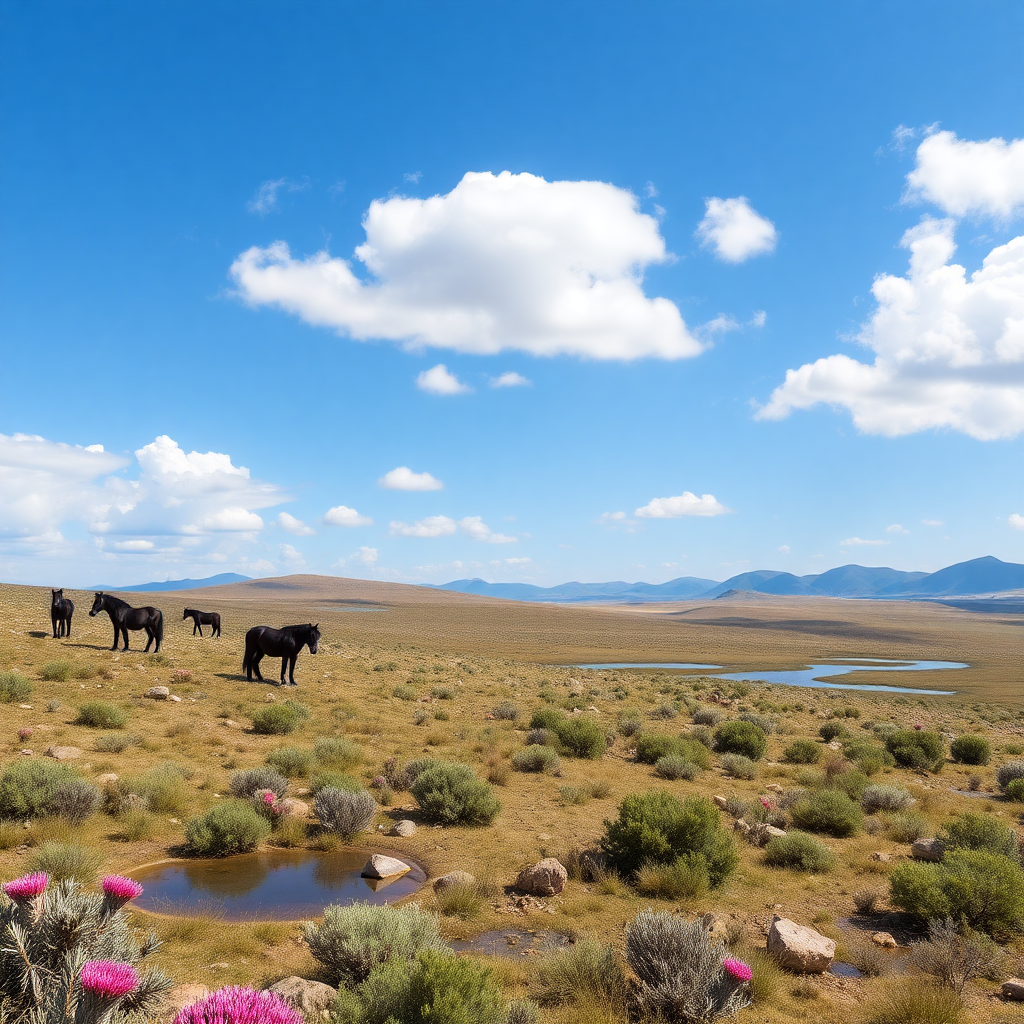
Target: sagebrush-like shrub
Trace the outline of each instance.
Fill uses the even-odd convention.
[[[546,746],[531,745],[513,753],[511,760],[512,766],[515,770],[525,772],[553,772],[559,767],[560,761],[558,754],[553,748]]]
[[[1006,792],[1009,784],[1014,781],[1020,779],[1024,779],[1024,761],[1011,761],[1000,766],[996,771],[996,778],[997,784],[1001,791]]]
[[[362,782],[353,776],[338,772],[330,771],[317,771],[312,774],[309,781],[310,795],[315,797],[322,790],[328,787],[350,792],[357,792],[364,789]]]
[[[0,776],[0,819],[26,819],[48,813],[53,793],[57,785],[75,778],[69,767],[54,761],[35,758],[11,762]]]
[[[898,765],[912,769],[936,771],[940,768],[944,760],[944,747],[942,738],[939,734],[925,730],[901,729],[888,736],[885,741],[887,750],[891,753]]]
[[[692,721],[694,725],[714,727],[721,723],[724,717],[723,713],[717,709],[706,707],[698,707],[692,713]]]
[[[555,729],[562,753],[568,756],[587,759],[599,759],[608,748],[604,729],[596,722],[581,715],[565,719]]]
[[[230,791],[233,796],[240,799],[245,799],[250,797],[260,790],[271,790],[278,798],[283,797],[287,789],[288,783],[286,778],[268,765],[235,772],[231,777],[230,786]]]
[[[630,714],[620,718],[617,724],[617,728],[621,736],[628,738],[635,735],[641,731],[643,726],[642,720],[638,715]]]
[[[565,713],[555,708],[545,707],[536,710],[530,720],[530,729],[540,728],[547,729],[554,732],[558,724],[565,720]]]
[[[330,831],[344,838],[348,838],[368,829],[377,810],[377,805],[372,795],[365,790],[353,792],[327,787],[317,793],[314,800],[314,813],[322,825]]]
[[[885,785],[878,784],[866,786],[861,795],[861,806],[868,813],[874,813],[880,811],[901,811],[910,807],[915,801],[910,792],[900,785]]]
[[[815,764],[820,760],[822,751],[820,745],[809,739],[799,739],[788,745],[783,752],[783,759],[787,762],[793,764]]]
[[[1019,802],[1024,802],[1024,779],[1013,779],[1005,786],[1005,795],[1012,800]]]
[[[784,836],[777,836],[770,839],[765,847],[764,861],[768,866],[789,868],[812,872],[825,872],[835,865],[835,856],[830,850],[812,836],[799,832],[793,831]]]
[[[33,686],[30,680],[17,671],[8,670],[0,673],[0,703],[13,703],[24,700],[31,694]]]
[[[886,816],[885,822],[885,831],[892,840],[903,843],[911,843],[925,835],[931,829],[927,818],[915,812],[899,812]]]
[[[108,702],[100,701],[91,701],[82,705],[79,709],[76,724],[97,728],[112,729],[121,729],[127,723],[128,715],[122,708]]]
[[[44,872],[55,882],[59,882],[74,879],[85,884],[92,882],[104,858],[101,852],[73,842],[49,841],[39,846],[28,862],[29,871]]]
[[[825,789],[816,793],[810,794],[796,802],[790,811],[793,824],[799,829],[810,832],[830,835],[841,838],[855,835],[860,829],[863,817],[860,807],[844,793],[830,789]]]
[[[319,764],[335,770],[346,771],[360,764],[364,758],[362,748],[350,739],[343,737],[327,737],[319,740],[314,744],[313,755]]]
[[[1017,834],[1014,830],[992,815],[962,813],[945,823],[941,836],[946,845],[947,851],[956,849],[983,850],[1016,859],[1019,854],[1019,846]]]
[[[874,775],[883,768],[892,767],[895,763],[893,756],[884,748],[862,737],[857,737],[843,742],[843,755],[854,763],[861,772],[868,776]]]
[[[678,858],[670,864],[647,863],[641,866],[636,873],[634,884],[639,894],[649,898],[669,900],[697,899],[707,894],[710,884],[706,860],[702,855],[698,854]]]
[[[950,756],[954,762],[969,765],[987,765],[991,758],[991,746],[988,740],[982,736],[976,735],[967,735],[956,738],[950,745]]]
[[[66,682],[70,680],[74,674],[74,667],[70,661],[64,660],[56,660],[45,663],[41,670],[40,674],[42,679],[48,681]]]
[[[706,747],[692,738],[660,733],[647,733],[637,736],[635,757],[638,763],[655,764],[662,758],[668,756],[676,756],[695,764],[704,771],[711,767],[711,760]]]
[[[520,710],[517,705],[509,701],[502,701],[491,710],[496,720],[515,721],[520,717]]]
[[[596,999],[606,1004],[615,1005],[620,1004],[625,995],[627,986],[622,967],[612,945],[585,938],[571,946],[540,959],[535,968],[531,982],[531,993],[544,1005],[561,1005],[574,1003],[581,999]]]
[[[757,776],[757,763],[742,754],[723,754],[720,759],[721,767],[735,779],[752,780]]]
[[[744,712],[739,715],[739,720],[751,723],[762,730],[766,734],[771,734],[775,732],[777,728],[777,721],[764,715],[751,712]]]
[[[659,777],[670,780],[692,780],[700,774],[700,768],[691,761],[676,755],[668,755],[658,759],[655,765],[655,772]]]
[[[190,819],[185,828],[186,841],[190,852],[195,855],[208,856],[221,856],[249,852],[254,849],[270,835],[271,824],[255,811],[249,803],[241,800],[229,800],[211,807],[205,814]]]
[[[951,918],[929,921],[927,940],[913,943],[911,947],[910,960],[919,970],[934,977],[940,985],[961,994],[967,983],[977,977],[991,977],[999,971],[1004,955],[999,946],[987,935],[962,932]]]
[[[444,824],[486,825],[491,823],[500,811],[501,805],[489,783],[477,777],[468,766],[455,762],[436,761],[420,772],[410,786],[410,791],[427,817]]]
[[[300,715],[296,709],[285,704],[270,704],[255,711],[252,716],[252,727],[254,732],[261,735],[287,735],[294,731],[298,726],[301,720]]]
[[[49,802],[49,812],[74,824],[81,824],[98,809],[102,796],[99,787],[85,779],[74,778],[56,784],[52,791]]]
[[[763,730],[749,721],[736,720],[720,724],[715,731],[715,749],[721,753],[729,753],[741,755],[753,761],[761,760],[767,749],[767,739]]]
[[[177,765],[165,763],[153,768],[140,777],[129,779],[125,784],[127,790],[143,798],[147,807],[154,812],[171,814],[184,813],[188,808],[191,798],[191,794],[185,782],[185,771]]]
[[[287,746],[270,752],[266,757],[266,763],[287,778],[306,778],[313,764],[313,754],[308,749],[291,746]]]
[[[834,720],[824,723],[819,729],[819,736],[827,743],[843,737],[847,735],[847,731],[844,725]]]
[[[114,732],[99,734],[94,741],[94,748],[97,752],[120,753],[139,741],[139,737],[125,732]]]

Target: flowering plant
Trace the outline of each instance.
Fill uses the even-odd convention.
[[[3,884],[3,891],[13,902],[18,903],[26,902],[41,895],[46,891],[49,881],[49,876],[44,872],[35,872]]]
[[[726,958],[723,962],[723,968],[727,975],[728,975],[737,982],[743,984],[750,982],[752,978],[752,970],[749,965],[737,959],[731,958]]]
[[[227,986],[184,1008],[174,1017],[174,1024],[303,1024],[303,1017],[290,1007],[277,995],[268,991],[257,991],[251,988],[239,986]]]

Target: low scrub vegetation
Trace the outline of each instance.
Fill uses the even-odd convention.
[[[764,861],[768,866],[789,868],[811,872],[822,872],[830,870],[835,865],[835,855],[819,841],[812,836],[804,833],[793,831],[785,835],[771,838],[765,847]]]
[[[767,738],[763,729],[748,721],[736,720],[720,724],[715,731],[715,749],[722,753],[737,754],[748,758],[753,761],[761,760],[767,749]]]
[[[185,832],[188,851],[194,855],[219,857],[252,851],[270,835],[271,824],[255,811],[249,803],[241,800],[228,800],[213,806],[203,815],[192,818],[187,824]]]
[[[433,762],[418,773],[410,786],[410,791],[427,817],[443,824],[488,825],[497,817],[501,806],[489,783],[477,777],[468,766],[454,762]]]
[[[124,727],[128,720],[128,714],[121,708],[108,702],[100,701],[93,701],[83,704],[79,709],[76,724],[95,728],[112,729],[119,729]]]

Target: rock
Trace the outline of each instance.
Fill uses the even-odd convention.
[[[168,687],[160,685],[151,687],[147,690],[144,696],[151,699],[160,700],[165,700],[170,696],[170,691]]]
[[[840,751],[842,748],[842,744],[837,740],[833,740],[827,744],[828,749],[835,751]]]
[[[476,885],[476,878],[471,874],[461,870],[454,870],[443,875],[437,878],[433,884],[433,889],[437,892],[442,892],[448,889],[456,887],[468,887]]]
[[[31,710],[33,709],[33,705],[29,704],[19,704],[19,708],[22,709],[27,710]]]
[[[699,922],[704,926],[711,938],[719,940],[727,944],[729,935],[728,920],[725,916],[714,912],[707,912],[698,918]]]
[[[722,810],[726,810],[728,801],[726,797],[721,795],[716,795],[713,797],[713,801],[718,808]]]
[[[59,761],[75,759],[82,755],[81,749],[71,746],[51,746],[45,751],[45,755]]]
[[[194,983],[186,983],[175,986],[164,994],[161,1005],[164,1012],[164,1019],[172,1022],[179,1011],[208,996],[211,992],[205,985]]]
[[[536,864],[521,871],[516,880],[515,887],[522,891],[535,896],[549,896],[556,895],[562,892],[568,877],[567,869],[555,858],[545,858]]]
[[[182,702],[182,698],[175,694],[169,694],[166,699],[171,702],[179,703]]]
[[[119,777],[116,773],[108,772],[109,773],[104,773],[97,777],[96,781],[99,786],[106,786],[118,781]]]
[[[871,937],[871,941],[879,947],[891,949],[898,948],[898,943],[894,937],[889,933],[885,932],[876,932]]]
[[[607,867],[607,857],[601,849],[593,846],[581,851],[578,857],[578,865],[581,880],[585,882],[596,882],[601,878]]]
[[[749,835],[752,826],[743,818],[738,818],[734,823],[734,830],[740,832],[745,836]]]
[[[270,986],[269,990],[277,995],[293,1009],[302,1013],[306,1021],[318,1019],[329,1020],[330,1010],[339,996],[337,989],[320,982],[306,980],[296,976],[290,976]]]
[[[240,728],[240,724],[232,719],[224,719],[221,724],[229,728]]]
[[[831,966],[837,944],[814,929],[799,925],[789,919],[774,917],[767,939],[767,950],[783,968],[802,974],[814,974],[823,973]]]
[[[1020,1001],[1024,1000],[1024,979],[1016,978],[1011,978],[1002,984],[1000,991],[1003,998],[1016,1001]]]
[[[880,851],[875,851],[870,855],[870,859],[877,862],[886,863],[890,862],[892,858],[888,852]]]
[[[920,860],[938,862],[942,860],[945,852],[945,844],[940,838],[934,837],[932,838],[921,838],[914,841],[911,847],[911,857]]]
[[[761,847],[766,846],[771,839],[777,837],[785,837],[786,831],[766,823],[756,823],[751,825],[746,835],[747,839],[753,844]]]
[[[771,783],[765,786],[765,790],[779,794],[784,793],[784,788],[780,784],[776,783]]]
[[[382,879],[405,873],[412,869],[409,865],[397,859],[380,854],[373,854],[364,866],[360,876],[365,878]]]
[[[409,837],[413,835],[417,832],[417,827],[415,823],[407,818],[399,821],[388,831],[388,835],[400,837]]]
[[[24,756],[32,756],[33,750],[25,748],[20,750],[20,754]]]
[[[304,818],[309,816],[310,810],[309,804],[301,800],[291,797],[287,797],[280,801],[277,805],[280,812],[283,816],[288,816]]]

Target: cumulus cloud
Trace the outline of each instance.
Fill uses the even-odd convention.
[[[518,565],[531,563],[531,558],[527,557],[509,557],[504,560],[506,565]]]
[[[466,517],[460,520],[458,525],[461,532],[475,540],[494,544],[517,543],[516,537],[494,532],[478,517]]]
[[[443,483],[428,472],[417,473],[405,466],[399,466],[378,479],[378,486],[385,489],[412,491],[432,491],[444,489]]]
[[[279,551],[281,558],[287,567],[292,570],[296,570],[305,567],[306,561],[301,552],[292,545],[287,543],[283,543],[279,545]]]
[[[501,388],[530,386],[532,383],[528,378],[514,371],[509,371],[491,379],[490,384],[491,388]]]
[[[787,555],[791,552],[790,546],[785,544],[778,547],[778,552]]]
[[[905,233],[901,244],[911,252],[907,276],[881,275],[871,288],[878,306],[856,338],[876,355],[871,365],[839,353],[790,371],[757,416],[762,419],[782,419],[795,410],[826,404],[850,410],[856,427],[865,433],[900,436],[932,428],[950,428],[983,440],[1012,437],[1024,430],[1024,235],[994,248],[985,258],[981,268],[968,275],[964,267],[950,262],[955,250],[953,221],[927,218]]]
[[[865,539],[855,536],[841,541],[839,546],[843,547],[850,546],[883,546],[890,542],[883,540],[869,539]]]
[[[945,525],[944,521],[933,519],[922,519],[921,521],[923,525],[930,527],[940,527]]]
[[[1012,528],[1018,530],[1024,530],[1024,516],[1015,513],[1008,516],[1008,525]]]
[[[715,516],[728,513],[732,510],[723,505],[712,494],[705,494],[699,497],[692,492],[684,491],[681,495],[661,498],[654,498],[645,506],[636,509],[634,515],[643,518],[677,518],[687,516]]]
[[[753,257],[774,251],[777,241],[777,232],[773,223],[756,212],[745,196],[725,199],[714,197],[705,200],[706,212],[695,233],[704,247],[713,250],[718,258],[731,263],[739,263]]]
[[[667,252],[656,219],[640,212],[634,194],[606,183],[589,181],[549,181],[529,173],[467,173],[450,193],[425,199],[397,197],[373,201],[363,221],[367,240],[354,251],[367,276],[357,276],[349,262],[324,251],[304,259],[293,257],[285,241],[248,249],[233,262],[230,273],[242,298],[253,306],[274,306],[355,339],[385,338],[414,347],[431,346],[480,355],[516,350],[547,356],[565,354],[601,359],[684,358],[698,355],[703,345],[687,328],[674,302],[644,294],[643,268],[666,260]]]
[[[359,527],[373,524],[372,518],[359,514],[357,510],[343,505],[339,505],[331,508],[326,512],[323,518],[324,523],[334,526],[345,527]]]
[[[349,566],[353,566],[372,567],[378,562],[378,549],[366,546],[361,546],[359,549],[347,558],[343,557],[338,559],[335,567],[342,568]]]
[[[419,389],[432,394],[446,396],[468,393],[472,392],[472,388],[462,382],[441,363],[429,369],[421,372],[416,379],[416,385]]]
[[[315,534],[314,530],[301,520],[293,516],[286,512],[280,512],[275,523],[278,527],[295,536],[310,536]]]
[[[886,532],[896,534],[905,535],[909,535],[910,531],[899,524],[893,524],[886,527]]]
[[[391,521],[390,526],[391,536],[406,537],[433,538],[455,534],[457,527],[455,519],[442,515],[428,517],[410,524],[400,521]]]
[[[999,220],[1007,220],[1024,211],[1024,138],[1008,142],[1000,137],[981,141],[960,140],[952,131],[940,131],[926,137],[917,148],[915,169],[907,176],[906,199],[933,202],[949,215],[959,217],[984,215]]]
[[[113,549],[122,553],[143,553],[152,551],[155,546],[152,541],[141,539],[136,540],[132,540],[116,542],[112,545]]]

